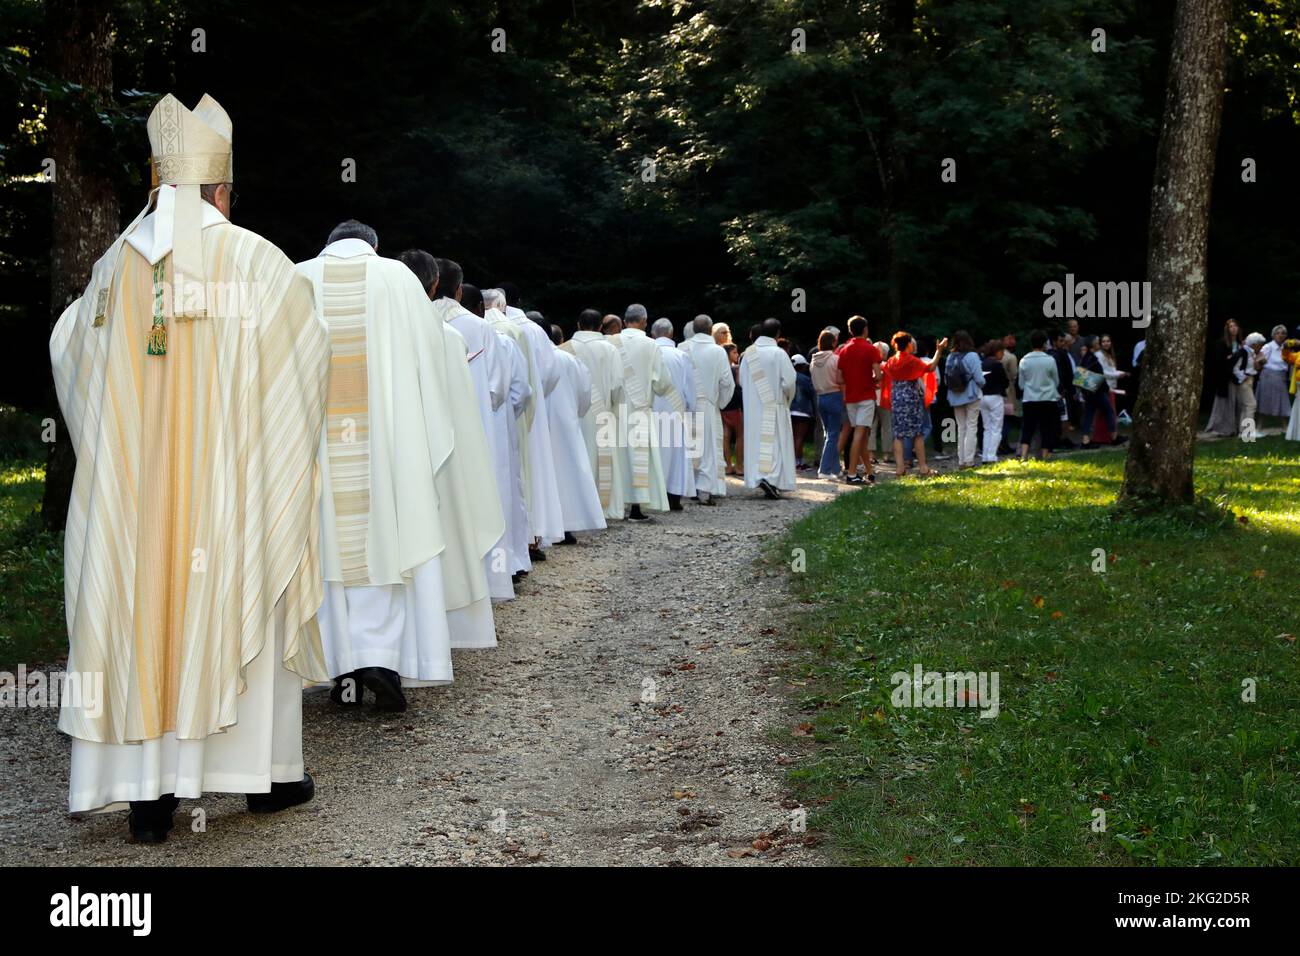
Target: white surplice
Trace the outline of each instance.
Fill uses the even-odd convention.
[[[549,422],[559,495],[566,531],[574,532],[604,529],[606,525],[582,430],[581,419],[589,410],[591,403],[591,382],[589,373],[581,360],[566,350],[556,349],[552,355],[558,371],[556,386],[548,397]]]
[[[503,493],[502,503],[507,515],[507,527],[504,538],[511,573],[530,571],[532,566],[529,551],[530,538],[526,499],[524,460],[525,448],[525,433],[520,427],[530,405],[531,397],[527,360],[514,339],[502,332],[496,332],[498,342],[507,358],[506,365],[509,373],[507,399],[496,412],[506,442],[505,453],[509,462],[508,490]]]
[[[508,523],[510,469],[508,437],[504,430],[507,426],[504,418],[500,418],[495,414],[507,400],[510,386],[509,356],[498,342],[498,335],[486,320],[470,312],[454,299],[443,296],[433,301],[432,306],[442,319],[446,327],[459,333],[466,343],[469,369],[478,401],[479,414],[484,428],[501,499],[503,512]],[[508,559],[503,534],[484,560],[490,596],[497,600],[508,600],[514,597],[510,563]]]
[[[326,489],[322,496],[321,562],[327,591],[317,618],[333,676],[372,665],[397,671],[407,686],[451,681],[450,648],[493,646],[495,637],[484,559],[505,528],[463,337],[447,331],[412,272],[396,260],[383,259],[364,241],[346,238],[297,268],[314,283],[318,310],[330,329],[332,353],[330,392],[320,454]]]
[[[700,428],[698,439],[701,456],[696,465],[696,485],[698,490],[717,496],[726,494],[725,469],[723,453],[723,429],[720,411],[732,398],[735,384],[726,350],[717,345],[710,333],[697,333],[677,347],[690,355],[695,377],[696,395],[695,418]]]
[[[744,477],[747,488],[757,488],[761,479],[765,479],[780,490],[794,490],[796,472],[790,406],[796,387],[796,374],[789,357],[770,336],[760,336],[744,354],[740,364],[739,377],[743,395],[744,425]]]
[[[596,331],[577,331],[563,348],[572,352],[587,369],[591,386],[589,406],[581,419],[582,435],[587,448],[589,462],[605,517],[610,520],[622,520],[625,512],[625,490],[626,450],[619,447],[617,438],[618,414],[623,392],[623,371],[620,353],[607,337]]]
[[[628,503],[645,505],[652,510],[667,511],[668,506],[659,446],[659,437],[653,412],[653,400],[656,395],[666,396],[676,411],[685,411],[681,396],[673,385],[663,359],[663,352],[641,329],[627,328],[611,338],[618,348],[624,372],[623,399],[620,406],[619,443],[626,456],[625,496]]]
[[[694,367],[688,354],[676,348],[671,336],[660,336],[653,340],[659,346],[665,366],[685,409],[685,413],[674,411],[672,404],[666,397],[656,396],[653,406],[657,419],[662,464],[667,493],[687,497],[694,497],[696,493],[695,474],[695,460],[690,454],[698,437],[687,431],[692,428],[695,408],[696,384]]]

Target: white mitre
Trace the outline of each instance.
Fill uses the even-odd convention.
[[[177,299],[185,305],[179,315],[200,316],[206,315],[206,281],[201,244],[202,214],[201,185],[233,182],[232,147],[233,126],[228,115],[215,99],[205,94],[192,112],[172,95],[168,93],[153,109],[147,125],[155,184],[176,187],[159,190],[156,210],[155,235],[171,237],[175,283],[187,285],[185,295]]]

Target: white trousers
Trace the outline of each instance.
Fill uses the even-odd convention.
[[[983,424],[983,437],[982,460],[986,463],[997,462],[997,450],[1001,440],[1006,403],[1003,396],[987,395],[980,400],[980,414]]]
[[[957,422],[958,438],[958,460],[961,465],[973,464],[976,458],[977,444],[977,424],[982,401],[976,400],[966,404],[954,407],[954,414]]]

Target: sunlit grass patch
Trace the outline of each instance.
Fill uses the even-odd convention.
[[[1295,636],[1300,630],[1296,572],[1300,565],[1300,446],[1270,439],[1205,445],[1198,459],[1198,489],[1244,519],[1219,527],[1153,519],[1117,523],[1109,513],[1122,475],[1123,455],[1100,453],[1023,464],[1014,462],[933,479],[892,482],[843,497],[796,525],[786,543],[805,552],[808,570],[791,578],[800,606],[791,623],[809,652],[801,669],[817,749],[795,774],[807,799],[820,807],[811,819],[849,859],[865,862],[1014,864],[1143,861],[1175,863],[1295,863],[1300,857],[1299,707]],[[997,673],[1001,681],[998,716],[984,719],[976,707],[908,708],[893,705],[894,673],[911,673],[917,663],[927,671]]]

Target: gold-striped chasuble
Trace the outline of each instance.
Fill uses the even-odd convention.
[[[366,260],[326,260],[322,282],[323,314],[330,334],[331,360],[326,412],[327,447],[342,578],[345,586],[370,584],[367,549],[370,507],[370,458],[367,367],[366,362]]]

